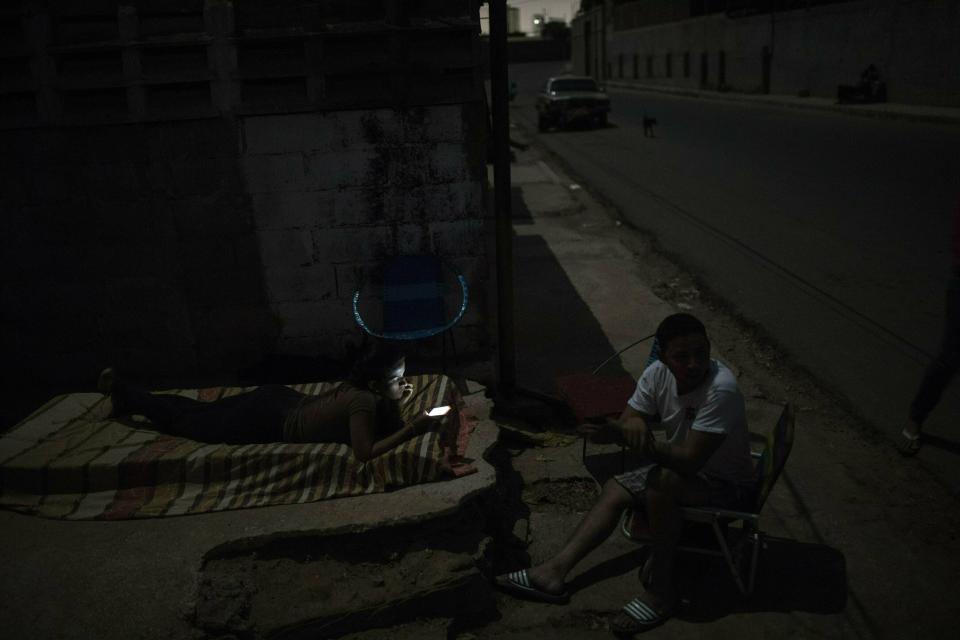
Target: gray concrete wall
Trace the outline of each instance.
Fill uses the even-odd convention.
[[[604,54],[603,46],[604,38],[604,19],[606,14],[600,6],[579,14],[571,23],[571,60],[573,72],[582,75],[590,75],[601,80],[604,76],[603,62]]]
[[[386,256],[434,253],[465,275],[473,290],[469,313],[455,331],[458,348],[469,353],[489,348],[485,322],[488,299],[488,245],[494,230],[486,211],[483,115],[478,106],[446,105],[398,110],[385,109],[331,113],[249,117],[241,121],[243,144],[240,163],[247,187],[263,265],[266,296],[273,314],[281,320],[277,347],[282,354],[325,351],[358,333],[351,311],[351,295]]]
[[[492,221],[486,212],[482,114],[477,106],[448,105],[397,110],[384,109],[329,113],[247,116],[232,121],[212,120],[78,128],[0,131],[3,176],[2,295],[4,353],[31,378],[76,381],[109,361],[152,376],[234,372],[269,353],[341,356],[343,341],[359,335],[350,310],[350,296],[360,280],[385,256],[435,252],[464,274],[472,287],[470,313],[456,330],[457,346],[463,354],[488,351],[487,312]]]
[[[790,93],[792,89],[808,88],[813,95],[833,96],[838,84],[852,84],[866,65],[872,62],[877,65],[888,84],[889,99],[894,102],[948,106],[960,106],[960,14],[960,0],[887,0],[880,2],[857,2],[827,6],[808,12],[793,12],[777,17],[774,54],[773,85],[775,92]]]
[[[761,90],[762,48],[768,45],[769,31],[763,18],[747,18],[734,22],[719,14],[633,30],[615,31],[608,43],[610,58],[617,61],[621,55],[630,65],[625,64],[623,78],[633,79],[632,58],[638,56],[638,79],[646,83],[691,88],[700,88],[703,75],[704,52],[706,55],[706,87],[716,87],[719,81],[718,52],[725,51],[726,85],[737,90],[753,92]],[[613,78],[619,79],[618,66],[615,64]],[[689,62],[685,64],[685,56],[689,56]]]
[[[888,100],[896,102],[960,107],[960,7],[958,0],[876,0],[833,4],[792,11],[733,18],[718,14],[638,29],[612,31],[607,43],[613,78],[619,78],[618,56],[624,56],[624,77],[631,80],[633,55],[639,58],[639,80],[653,84],[695,88],[701,87],[701,55],[707,53],[706,88],[718,88],[720,52],[724,52],[727,89],[748,92],[761,91],[763,83],[762,66],[764,46],[772,50],[771,93],[792,94],[806,91],[815,96],[834,97],[838,84],[854,84],[867,64],[875,63],[888,84]],[[683,74],[683,55],[690,53],[690,76]],[[672,57],[672,75],[667,75],[667,54]],[[646,57],[652,57],[652,74],[647,74]],[[582,32],[582,16],[573,25]],[[584,71],[577,63],[575,44],[575,70]]]
[[[476,2],[429,3],[405,12],[377,1],[350,3],[224,3],[217,0],[167,0],[139,5],[110,2],[6,5],[0,12],[0,32],[11,36],[0,47],[0,66],[24,72],[0,78],[0,208],[2,221],[0,295],[5,382],[25,386],[89,387],[98,368],[111,362],[148,380],[180,383],[199,377],[226,380],[270,354],[343,357],[345,340],[361,339],[349,305],[353,290],[384,257],[432,252],[464,274],[471,287],[470,309],[455,331],[458,352],[468,358],[489,358],[492,347],[493,222],[486,205],[486,114],[483,107]],[[436,341],[425,346],[424,355],[441,348]]]

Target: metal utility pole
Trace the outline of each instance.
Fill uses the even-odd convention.
[[[608,15],[607,0],[602,0],[601,5],[601,30],[600,34],[601,46],[601,62],[600,79],[604,82],[607,78],[607,31]]]
[[[771,0],[769,41],[769,46],[766,63],[765,93],[769,94],[771,91],[772,83],[771,79],[772,73],[772,65],[775,48],[776,16],[777,8],[777,0]]]
[[[516,369],[514,331],[514,294],[509,131],[506,0],[489,0],[490,60],[490,73],[494,177],[494,191],[496,239],[498,333],[498,394],[511,396],[516,388]]]

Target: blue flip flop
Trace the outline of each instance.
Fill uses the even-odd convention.
[[[533,586],[525,569],[498,576],[495,580],[495,584],[503,590],[513,595],[527,599],[552,604],[565,604],[569,602],[570,597],[567,591],[557,594],[548,593]]]

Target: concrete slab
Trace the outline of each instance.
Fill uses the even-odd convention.
[[[543,161],[539,161],[527,164],[520,164],[512,166],[511,171],[511,185],[516,186],[541,182],[545,183],[560,184],[560,178],[552,168]]]
[[[469,407],[481,419],[470,441],[467,454],[479,472],[455,480],[412,486],[394,492],[297,505],[290,505],[189,516],[132,521],[101,522],[48,520],[0,510],[0,561],[4,568],[4,578],[0,584],[3,629],[14,636],[41,638],[67,637],[80,639],[191,638],[197,633],[191,622],[198,586],[198,575],[208,555],[251,549],[288,538],[364,531],[384,526],[427,521],[456,512],[463,504],[493,487],[496,481],[496,470],[483,459],[483,453],[497,440],[496,426],[488,420],[489,402],[480,392],[465,396]]]
[[[620,227],[601,208],[583,205],[590,198],[581,191],[567,189],[565,194],[570,215],[555,219],[548,214],[554,210],[553,194],[547,195],[535,187],[553,184],[545,182],[521,184],[520,188],[525,202],[533,212],[534,224],[515,226],[517,236],[537,236],[545,241],[577,294],[591,311],[613,347],[618,350],[643,337],[652,334],[660,318],[672,312],[673,307],[656,296],[632,265],[633,255],[620,239]],[[621,355],[622,366],[635,377],[641,374],[649,353],[649,345],[640,345]],[[559,168],[554,171],[562,184],[571,184],[572,180]],[[596,366],[614,351],[606,354],[597,353]],[[630,296],[621,295],[629,290]]]
[[[537,215],[542,217],[570,212],[576,209],[576,202],[571,198],[567,187],[553,182],[528,182],[522,188],[525,198],[535,199],[537,203]]]

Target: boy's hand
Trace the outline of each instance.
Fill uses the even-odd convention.
[[[577,426],[577,431],[592,442],[596,444],[605,444],[618,443],[622,441],[622,437],[619,424],[611,420],[599,424],[595,423],[584,423]]]
[[[623,438],[627,445],[645,455],[649,453],[653,447],[654,438],[652,434],[648,429],[643,421],[639,420],[629,420],[621,426]]]

